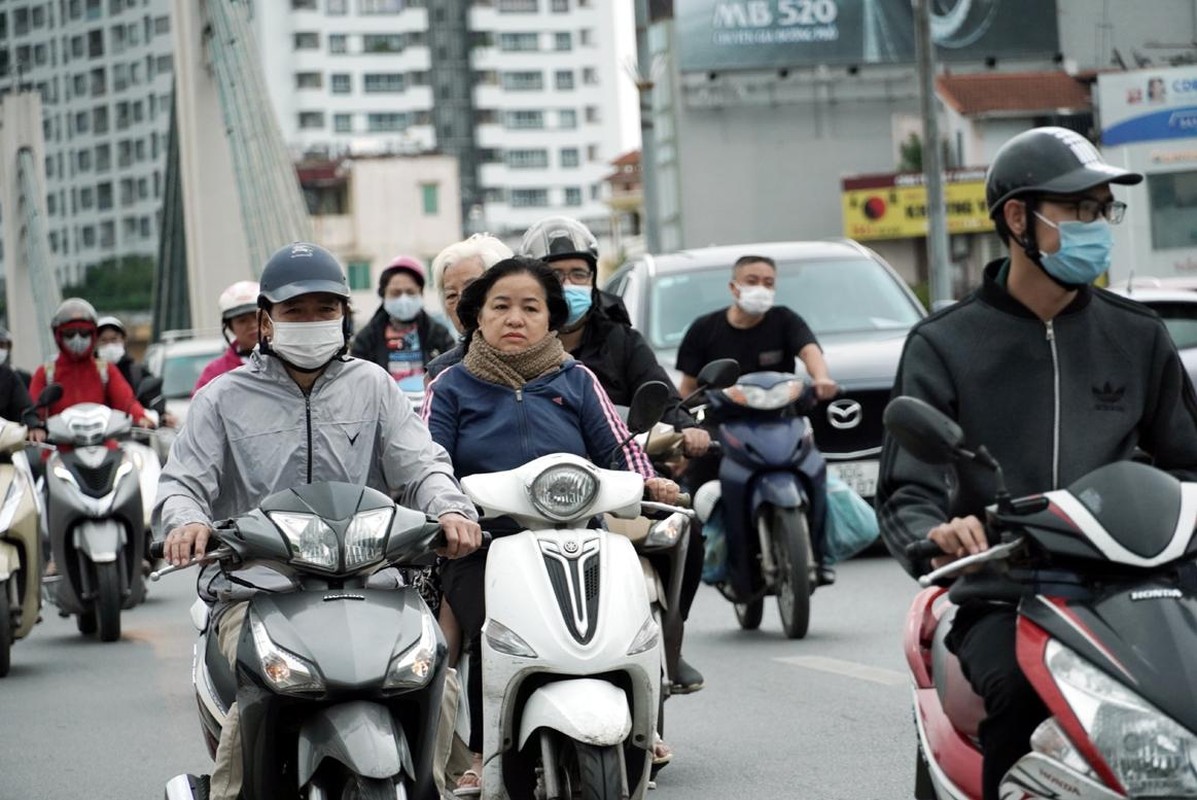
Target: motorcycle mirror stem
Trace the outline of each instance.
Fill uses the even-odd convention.
[[[1004,473],[999,462],[992,455],[983,444],[974,452],[970,452],[961,448],[959,452],[960,456],[992,470],[997,484],[995,498],[999,513],[1009,513],[1013,511],[1012,497],[1009,492],[1004,479]]]

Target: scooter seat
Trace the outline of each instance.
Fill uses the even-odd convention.
[[[986,716],[983,699],[975,693],[962,671],[958,658],[948,650],[945,640],[956,612],[954,605],[944,613],[937,626],[932,642],[932,665],[934,682],[944,713],[960,733],[971,738],[977,738],[979,724]]]

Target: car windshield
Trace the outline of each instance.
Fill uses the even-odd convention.
[[[838,259],[778,262],[776,303],[790,307],[803,318],[817,336],[860,331],[905,330],[919,320],[920,312],[889,272],[876,262],[866,259]],[[704,269],[660,275],[653,283],[649,303],[648,329],[650,341],[655,348],[677,348],[688,327],[695,318],[730,304],[732,300],[729,289],[731,269]]]
[[[219,351],[182,355],[167,355],[164,360],[163,375],[163,396],[170,399],[190,397],[200,375],[206,365],[221,354]]]
[[[1185,349],[1197,347],[1197,303],[1177,302],[1150,302],[1149,306],[1160,315],[1177,349]]]

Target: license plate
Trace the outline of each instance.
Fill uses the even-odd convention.
[[[862,497],[871,498],[876,494],[876,488],[879,472],[879,461],[873,460],[869,461],[843,462],[827,463],[828,473],[837,476]]]

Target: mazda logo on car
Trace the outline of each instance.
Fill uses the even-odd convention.
[[[861,423],[863,415],[862,405],[857,401],[849,399],[839,399],[830,403],[827,410],[828,421],[833,428],[843,430],[855,428]]]

